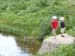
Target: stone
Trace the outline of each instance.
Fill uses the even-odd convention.
[[[41,47],[38,52],[40,54],[42,54],[46,52],[51,52],[49,51],[55,50],[53,49],[60,47],[58,46],[63,44],[66,45],[74,43],[74,37],[71,36],[67,34],[64,34],[64,37],[61,37],[61,34],[60,34],[55,37],[57,38],[53,37],[55,36],[49,37],[45,39],[44,40],[41,46]]]

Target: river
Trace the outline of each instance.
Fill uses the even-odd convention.
[[[23,40],[22,42],[21,37],[17,37],[9,35],[6,35],[0,34],[0,56],[31,56],[32,54],[37,52],[40,46],[40,44],[38,44],[33,41],[28,40],[26,41]],[[32,42],[32,43],[31,44],[31,42]],[[39,45],[39,46],[38,47],[38,45]]]

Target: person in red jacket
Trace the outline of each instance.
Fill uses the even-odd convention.
[[[58,23],[57,16],[53,16],[52,19],[51,25],[52,29],[52,32],[56,39],[56,32],[58,28]]]

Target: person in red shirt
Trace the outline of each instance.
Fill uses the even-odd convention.
[[[51,24],[52,30],[52,32],[56,39],[56,32],[58,28],[58,21],[56,16],[54,16],[53,15]]]

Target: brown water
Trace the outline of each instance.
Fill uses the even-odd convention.
[[[19,37],[9,36],[0,34],[0,56],[31,56],[33,54],[37,53],[37,51],[38,51],[40,47],[40,43],[38,41],[34,40],[30,40]]]

